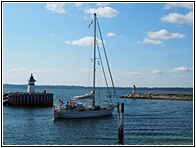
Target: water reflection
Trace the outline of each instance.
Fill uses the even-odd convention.
[[[57,131],[58,129],[59,134],[62,134],[64,138],[65,139],[73,144],[87,144],[85,145],[94,144],[99,144],[99,142],[103,144],[103,140],[105,139],[105,142],[111,141],[112,138],[114,141],[110,144],[115,144],[116,141],[115,140],[117,140],[117,134],[113,134],[115,130],[117,133],[117,122],[116,117],[111,115],[111,116],[102,117],[96,118],[73,119],[56,119],[53,121],[55,127]],[[108,144],[110,143],[105,143]]]

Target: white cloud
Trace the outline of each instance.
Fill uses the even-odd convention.
[[[192,71],[192,69],[184,66],[179,67],[175,68],[174,68],[168,71],[171,72],[177,73],[182,72],[187,72]]]
[[[95,4],[98,6],[105,6],[111,4],[109,3],[102,3],[100,2]]]
[[[138,72],[130,72],[128,73],[122,73],[122,75],[133,76],[139,76],[141,74]]]
[[[83,72],[88,73],[89,71],[93,71],[93,68],[89,68],[91,69],[85,67],[83,69],[82,67],[79,71],[79,72]]]
[[[64,8],[63,8],[65,4],[63,3],[47,3],[46,6],[44,6],[47,11],[50,11],[60,13],[65,13],[65,12]]]
[[[138,41],[139,44],[152,44],[159,45],[163,45],[165,44],[161,41],[160,40],[165,40],[179,38],[184,38],[185,36],[184,34],[176,33],[171,33],[164,29],[154,32],[152,32],[150,31],[146,33],[147,35],[147,37],[142,40],[144,41]],[[158,38],[159,40],[157,40]]]
[[[173,8],[178,8],[178,7],[182,8],[191,9],[192,11],[193,7],[193,3],[168,3],[163,7],[167,10]]]
[[[83,5],[83,3],[79,2],[80,3],[75,3],[76,6],[79,7]]]
[[[16,68],[10,69],[6,72],[12,74],[17,74],[21,73],[19,74],[24,73],[45,73],[53,71],[58,71],[62,69],[60,68],[48,68],[34,69],[29,69],[25,67],[18,67],[20,68]]]
[[[8,73],[17,74],[18,73],[22,73],[28,70],[26,69],[28,68],[22,67],[18,67],[20,68],[15,68],[8,70]]]
[[[152,68],[142,68],[142,70],[148,71],[152,70]]]
[[[84,11],[86,14],[92,14],[97,13],[99,17],[100,15],[102,17],[111,18],[117,16],[119,12],[116,10],[112,8],[107,6],[108,7],[100,7],[96,9],[97,8],[89,8]]]
[[[164,40],[178,38],[183,38],[186,36],[184,34],[176,33],[171,33],[164,29],[161,30],[156,32],[147,32],[147,37],[150,38],[163,39]]]
[[[142,68],[142,70],[147,71],[149,71],[154,74],[162,74],[164,73],[159,70],[150,68]]]
[[[143,41],[138,41],[139,44],[151,44],[160,45],[164,45],[162,41],[152,39],[146,38],[145,37]]]
[[[92,46],[94,42],[94,37],[87,36],[89,37],[85,37],[74,41],[67,40],[69,41],[65,41],[66,44],[71,45],[86,46]],[[97,39],[98,44],[101,44],[102,43],[100,39]]]
[[[151,73],[156,74],[164,74],[159,70],[152,70]]]
[[[163,22],[167,22],[179,24],[190,23],[194,22],[193,21],[193,12],[191,11],[186,14],[185,15],[177,13],[170,13],[167,15],[162,17],[161,20]]]
[[[108,33],[107,34],[108,37],[112,37],[115,36],[115,33],[110,32]]]

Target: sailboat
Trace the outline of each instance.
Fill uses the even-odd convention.
[[[108,60],[105,49],[103,40],[100,29],[97,16],[96,17],[96,13],[94,13],[94,45],[93,72],[93,83],[92,92],[87,94],[82,95],[71,98],[69,102],[67,102],[66,107],[63,107],[61,106],[66,104],[60,99],[59,98],[60,107],[56,108],[55,106],[54,109],[54,118],[85,118],[100,117],[105,116],[112,115],[112,114],[114,110],[116,106],[117,108],[117,104],[115,105],[112,103],[105,105],[107,106],[96,105],[95,99],[96,95],[95,96],[96,88],[95,81],[96,73],[95,75],[96,69],[96,60],[98,59],[96,56],[96,45],[99,52],[99,50],[98,45],[96,39],[96,26],[98,23],[98,26],[101,38],[104,51],[108,69],[112,85],[113,92],[113,96],[109,90],[108,84],[107,82],[105,72],[103,66],[102,67],[103,72],[104,76],[108,91],[108,93],[107,97],[108,97],[111,99],[112,96],[117,98],[116,91],[114,85],[113,79],[111,73],[111,71],[109,65]],[[83,105],[83,103],[77,101],[80,100],[84,100],[86,99],[90,99],[92,100],[92,104],[87,106]],[[101,64],[102,62],[100,55],[100,51],[99,53],[99,59],[101,60]]]

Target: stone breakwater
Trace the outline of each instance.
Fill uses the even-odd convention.
[[[7,93],[3,93],[3,105],[16,106],[32,106],[36,107],[47,106],[52,106],[53,104],[53,95],[52,93],[40,92],[33,93],[23,92],[5,92]]]
[[[191,94],[145,94],[138,93],[134,94],[128,94],[118,97],[120,98],[124,98],[139,99],[156,99],[171,100],[193,100],[193,95]]]

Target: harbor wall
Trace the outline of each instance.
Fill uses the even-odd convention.
[[[24,92],[7,92],[3,94],[3,99],[4,105],[19,106],[32,106],[36,107],[47,106],[52,106],[53,104],[53,93],[39,92],[34,93]]]

